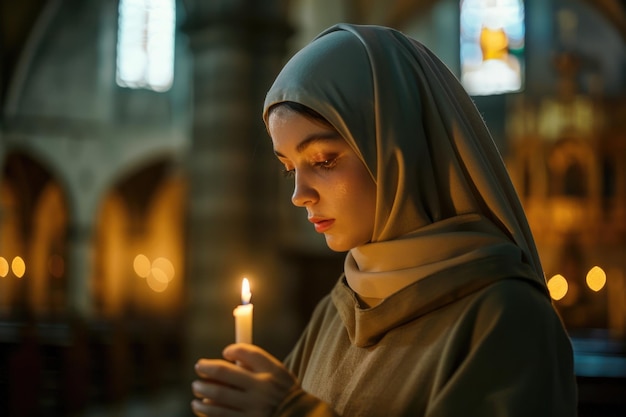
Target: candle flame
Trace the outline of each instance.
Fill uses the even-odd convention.
[[[251,294],[249,282],[247,278],[243,278],[241,296],[242,304],[250,304]]]

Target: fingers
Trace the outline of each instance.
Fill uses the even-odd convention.
[[[191,408],[194,414],[199,417],[208,417],[212,416],[229,417],[238,417],[242,415],[240,410],[235,410],[225,407],[214,402],[210,400],[205,399],[203,400],[193,400],[191,403]]]
[[[264,350],[254,345],[238,343],[227,347],[224,351],[225,360],[217,359],[200,359],[195,366],[196,372],[200,378],[192,383],[192,391],[198,399],[192,402],[192,409],[197,416],[233,416],[247,414],[251,412],[255,415],[269,415],[297,384],[295,377],[286,369],[280,361]]]
[[[200,359],[195,366],[196,373],[204,380],[213,382],[219,384],[242,389],[250,384],[246,382],[250,379],[250,375],[248,371],[233,363],[227,361],[216,359]]]
[[[249,344],[238,343],[226,347],[223,352],[224,357],[228,360],[234,361],[254,374],[254,378],[256,382],[271,381],[274,386],[282,391],[290,389],[295,383],[295,378],[284,366],[279,360],[258,346]],[[248,384],[245,388],[251,388]]]
[[[241,412],[241,404],[246,402],[246,393],[243,387],[250,385],[250,382],[245,382],[250,379],[249,372],[229,362],[222,360],[216,360],[200,359],[195,366],[197,374],[202,378],[192,382],[191,386],[193,394],[199,399],[192,401],[192,409],[196,415],[203,416],[222,416],[239,415],[236,413]]]
[[[243,398],[242,391],[235,388],[211,382],[197,380],[192,383],[192,391],[195,396],[200,399],[212,399],[210,401],[224,405],[233,405],[238,403]]]
[[[239,362],[247,367],[251,372],[271,372],[277,368],[281,368],[283,367],[281,362],[273,356],[261,348],[255,345],[242,343],[228,345],[224,350],[223,353],[224,358],[230,361]]]

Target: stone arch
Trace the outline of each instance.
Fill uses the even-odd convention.
[[[5,254],[0,255],[12,260],[17,256],[22,257],[26,266],[24,276],[14,283],[5,282],[7,292],[2,301],[2,309],[12,314],[25,312],[29,314],[46,315],[50,313],[53,305],[55,309],[62,310],[65,296],[64,273],[54,269],[54,274],[60,274],[58,285],[54,291],[48,292],[50,281],[50,256],[56,254],[60,258],[53,258],[53,269],[64,263],[64,249],[67,237],[67,224],[68,210],[66,194],[61,184],[46,166],[31,156],[16,150],[6,154],[1,178],[2,204],[0,247]]]
[[[183,289],[182,283],[183,267],[185,183],[182,177],[172,173],[172,161],[166,157],[148,162],[119,178],[104,197],[96,219],[94,250],[94,273],[93,282],[95,307],[98,314],[113,318],[124,314],[132,316],[156,316],[165,315],[179,307]],[[151,264],[149,273],[140,277],[134,268],[134,260],[137,255],[143,255]],[[167,275],[167,283],[155,268],[159,269],[159,263],[165,263],[168,271],[173,267],[174,277]]]
[[[24,244],[24,240],[19,230],[19,226],[22,221],[18,204],[17,193],[12,183],[8,181],[5,177],[0,177],[0,262],[2,262],[0,274],[0,317],[6,317],[11,313],[18,283],[15,276],[11,273],[11,269],[10,265],[13,259],[23,253]]]

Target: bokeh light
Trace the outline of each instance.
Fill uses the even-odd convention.
[[[9,271],[9,266],[8,262],[4,257],[0,257],[0,277],[6,277]]]
[[[158,268],[152,268],[150,274],[148,278],[152,279],[156,279],[158,281],[167,285],[169,281],[169,280],[165,272]]]
[[[146,278],[150,274],[151,270],[151,262],[146,256],[142,254],[138,254],[135,258],[133,262],[133,267],[135,272],[139,277]]]
[[[158,257],[152,261],[144,254],[139,254],[134,258],[133,265],[134,271],[139,277],[146,278],[146,282],[150,289],[156,292],[161,292],[165,291],[175,275],[175,269],[171,261],[164,257]]]
[[[165,291],[168,285],[168,283],[166,280],[165,282],[158,278],[157,279],[158,274],[151,273],[147,278],[147,283],[150,288],[151,289],[156,292],[161,292]]]
[[[606,282],[606,274],[604,270],[598,266],[595,266],[589,270],[586,277],[586,282],[589,288],[594,291],[598,292],[605,286]]]
[[[11,268],[13,272],[16,277],[21,278],[25,275],[26,266],[24,261],[20,256],[16,256],[13,260],[11,266]]]
[[[566,278],[559,274],[556,274],[548,280],[547,284],[548,288],[551,298],[558,301],[562,299],[567,294],[568,290],[568,284]]]
[[[165,282],[170,282],[173,278],[175,274],[175,269],[171,262],[167,258],[161,257],[157,257],[152,263],[152,274],[156,270],[160,271],[163,275],[159,274],[165,279]]]

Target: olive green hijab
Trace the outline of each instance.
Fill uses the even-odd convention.
[[[351,250],[346,259],[346,276],[351,287],[362,296],[381,299],[416,280],[441,270],[472,260],[500,254],[529,265],[535,273],[530,279],[546,287],[538,255],[523,211],[499,153],[481,117],[470,98],[452,73],[434,54],[421,44],[398,31],[383,27],[340,24],[327,29],[294,56],[284,67],[266,96],[263,118],[267,124],[269,107],[281,102],[292,101],[310,107],[332,124],[363,160],[377,185],[377,202],[374,232],[370,243]]]

